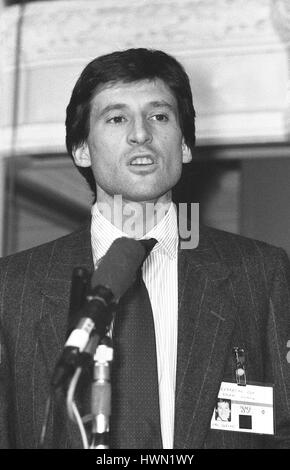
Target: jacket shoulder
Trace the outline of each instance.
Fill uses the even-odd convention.
[[[268,243],[236,234],[213,228],[206,226],[201,227],[200,235],[201,239],[205,238],[210,241],[221,258],[235,264],[238,263],[255,264],[263,262],[263,263],[276,264],[277,258],[289,261],[287,255],[284,249],[275,246]]]
[[[4,277],[15,277],[22,276],[28,269],[34,275],[32,276],[38,279],[43,277],[46,272],[51,260],[60,257],[64,258],[66,252],[68,253],[73,251],[77,247],[82,246],[83,243],[89,239],[89,228],[86,227],[51,241],[26,250],[21,251],[7,256],[0,259],[0,285],[2,282]]]

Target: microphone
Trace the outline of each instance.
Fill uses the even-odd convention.
[[[56,388],[62,384],[73,373],[77,366],[81,364],[80,353],[82,353],[86,347],[93,331],[97,336],[97,344],[105,336],[107,329],[111,323],[114,308],[122,296],[134,282],[138,271],[143,262],[146,257],[146,248],[139,241],[129,238],[123,237],[115,240],[112,244],[107,252],[101,260],[98,267],[91,277],[91,281],[86,296],[84,306],[80,309],[78,324],[69,336],[65,344],[63,352],[56,366],[51,382],[51,387]]]
[[[79,319],[79,314],[80,310],[84,304],[87,287],[89,283],[91,275],[86,268],[80,267],[75,267],[72,274],[71,288],[70,297],[70,303],[68,319],[67,327],[66,338],[67,339],[77,324]]]

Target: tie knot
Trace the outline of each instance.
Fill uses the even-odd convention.
[[[154,238],[149,238],[151,239],[145,239],[139,240],[141,244],[142,244],[145,249],[145,256],[143,262],[145,261],[145,260],[149,255],[153,248],[157,242],[158,241]]]

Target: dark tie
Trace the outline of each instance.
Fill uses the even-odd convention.
[[[156,349],[154,323],[152,310],[148,292],[144,283],[140,266],[136,281],[120,300],[116,314],[113,332],[114,358],[112,373],[112,414],[110,428],[111,448],[128,449],[151,449],[162,448],[162,443],[160,423],[159,396]],[[145,246],[147,257],[157,240],[154,239],[139,241]]]

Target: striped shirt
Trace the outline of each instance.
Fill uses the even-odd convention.
[[[177,348],[177,314],[178,310],[177,267],[178,234],[176,210],[172,202],[166,214],[143,238],[154,238],[158,241],[143,265],[142,274],[151,302],[154,320],[156,340],[158,374],[161,430],[164,449],[173,449],[176,372]],[[92,208],[91,239],[94,264],[96,268],[99,259],[105,254],[115,239],[127,235],[108,221],[100,212],[96,203]]]

